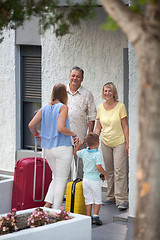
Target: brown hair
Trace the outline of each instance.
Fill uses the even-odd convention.
[[[104,87],[109,87],[113,92],[113,96],[115,101],[119,100],[118,99],[118,95],[116,86],[111,82],[106,83],[103,87],[102,92],[102,99],[105,99],[104,92]]]
[[[62,103],[65,104],[67,104],[68,98],[66,87],[64,84],[58,83],[60,84],[56,84],[53,88],[51,96],[51,104],[55,104],[53,103],[57,100]]]
[[[94,146],[99,143],[99,136],[97,134],[93,133],[89,133],[86,137],[86,139],[85,139],[88,146],[90,147]]]

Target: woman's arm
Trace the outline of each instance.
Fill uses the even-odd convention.
[[[127,117],[126,117],[122,119],[121,118],[121,123],[123,130],[126,142],[126,146],[125,151],[128,157],[129,151],[129,129],[127,121]]]
[[[29,128],[33,135],[38,138],[39,142],[41,140],[39,134],[39,133],[36,129],[36,127],[41,120],[42,118],[42,107],[36,114],[33,118],[28,125]]]
[[[100,135],[102,126],[101,128],[101,124],[100,121],[101,120],[97,119],[96,125],[94,133],[96,133],[99,137]]]
[[[38,134],[38,130],[37,132],[36,127],[41,120],[42,118],[42,107],[36,114],[33,118],[28,125],[29,128],[33,135],[34,133],[34,135]]]
[[[59,132],[65,135],[71,136],[75,136],[76,134],[72,131],[70,130],[66,127],[65,126],[67,118],[68,113],[68,109],[67,105],[63,105],[60,110],[60,113],[58,118],[57,129]]]

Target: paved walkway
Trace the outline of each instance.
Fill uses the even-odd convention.
[[[116,218],[121,217],[122,211],[119,211],[115,205],[102,205],[101,207],[100,214],[100,218],[104,224],[101,226],[92,225],[92,240],[132,240],[133,232],[133,223],[128,222],[127,219],[126,219],[119,221],[113,222],[114,220],[114,216],[116,216]],[[123,214],[124,212],[128,213],[128,210],[124,211],[123,210]]]
[[[103,225],[101,226],[92,225],[92,240],[132,240],[133,234],[133,223],[127,221],[128,214],[128,210],[123,211],[119,211],[115,205],[116,204],[112,204],[112,205],[101,205],[100,216],[101,221],[102,219]],[[102,195],[104,200],[105,200],[105,196],[106,194],[104,191]]]
[[[102,205],[100,211],[100,218],[104,224],[101,226],[92,225],[92,240],[132,240],[133,238],[133,223],[129,222],[128,221],[128,209],[124,211],[122,211],[118,210],[115,204],[111,204],[113,205]],[[106,196],[106,192],[102,192],[102,199],[105,200]],[[65,202],[64,205],[65,207]],[[86,239],[81,239],[84,240]]]

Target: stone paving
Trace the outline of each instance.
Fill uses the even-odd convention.
[[[103,224],[102,226],[98,226],[94,225],[92,227],[92,240],[132,240],[133,234],[133,223],[127,221],[127,219],[122,220],[114,222],[114,216],[116,216],[116,218],[122,214],[123,213],[119,211],[115,205],[102,205],[100,213],[100,219],[102,220]],[[128,209],[124,212],[128,213]]]
[[[101,206],[100,215],[100,219],[102,220],[103,224],[102,226],[98,226],[94,225],[92,227],[92,240],[132,240],[133,236],[133,229],[134,225],[132,222],[128,222],[128,210],[123,211],[119,211],[115,205],[116,204],[111,204],[113,205],[103,205]],[[105,192],[103,192],[102,196],[105,201]]]
[[[133,230],[134,226],[133,222],[129,222],[128,219],[128,209],[123,211],[118,210],[118,209],[115,204],[109,205],[104,204],[101,207],[99,216],[103,223],[103,225],[101,226],[92,225],[92,240],[132,240],[133,238]],[[105,200],[106,192],[102,192],[102,199]],[[65,206],[65,200],[64,202],[64,208]],[[86,239],[81,239],[84,240]]]

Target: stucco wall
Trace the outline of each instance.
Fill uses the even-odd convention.
[[[136,199],[136,184],[137,186],[136,177],[136,164],[137,156],[138,136],[138,87],[136,62],[136,58],[135,53],[133,48],[130,43],[129,46],[129,95],[129,216],[131,217],[135,217]]]
[[[9,31],[5,31],[3,37],[4,35],[4,39],[3,41],[0,45],[0,169],[2,170],[13,171],[15,162],[15,141],[16,137],[15,124],[15,117],[16,113],[15,106],[15,98],[16,100],[15,93],[15,44],[14,46],[15,40],[15,33],[14,29]]]
[[[56,38],[52,33],[52,29],[48,30],[45,35],[41,38],[42,48],[42,92],[43,104],[49,101],[51,91],[54,84],[60,82],[67,84],[69,81],[69,73],[71,68],[76,65],[82,68],[85,72],[83,86],[91,90],[95,98],[96,104],[97,106],[102,102],[101,95],[102,86],[109,81],[113,81],[116,85],[118,89],[120,101],[123,101],[123,48],[127,47],[127,40],[123,34],[119,30],[115,32],[107,32],[101,29],[99,26],[106,21],[106,13],[102,8],[98,8],[98,16],[93,20],[86,22],[82,22],[81,28],[76,27],[72,28],[74,34]]]

